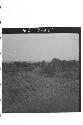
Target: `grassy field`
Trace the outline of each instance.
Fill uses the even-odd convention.
[[[78,80],[75,76],[77,75],[73,72],[57,72],[52,76],[54,77],[50,77],[45,74],[41,74],[40,71],[40,69],[36,70],[31,70],[31,71],[26,68],[23,69],[17,70],[12,70],[7,72],[3,70],[3,75],[2,95],[2,112],[5,113],[30,113],[35,112],[33,113],[48,112],[78,112],[79,110],[79,78]],[[79,74],[78,75],[79,77]]]

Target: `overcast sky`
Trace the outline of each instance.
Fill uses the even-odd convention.
[[[78,60],[79,58],[79,35],[74,33],[52,33],[48,34],[3,34],[2,48],[3,54],[3,61],[37,61],[46,60],[46,61],[50,60],[54,58],[57,58],[63,60]]]

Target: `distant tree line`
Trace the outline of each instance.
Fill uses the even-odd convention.
[[[27,70],[31,71],[37,68],[40,68],[40,72],[43,73],[45,73],[49,75],[49,76],[53,76],[55,73],[56,72],[62,72],[69,71],[67,72],[71,71],[75,72],[79,72],[79,61],[73,60],[69,61],[63,60],[62,61],[56,58],[54,58],[49,62],[44,61],[31,63],[29,62],[17,62],[7,63],[3,63],[2,66],[4,72],[8,72],[11,71],[9,72],[14,71],[12,72],[22,70]]]

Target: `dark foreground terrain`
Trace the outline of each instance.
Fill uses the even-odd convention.
[[[33,113],[40,112],[65,112],[78,112],[79,110],[79,63],[76,61],[69,61],[71,62],[57,60],[56,58],[49,63],[44,62],[44,61],[40,63],[40,62],[32,64],[28,63],[21,63],[17,62],[9,63],[3,63],[3,68],[2,79],[3,83],[2,88],[2,112],[5,113],[28,113],[35,112]]]

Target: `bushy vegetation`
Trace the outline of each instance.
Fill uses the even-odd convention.
[[[68,77],[70,77],[79,79],[79,62],[77,61],[67,61],[63,60],[63,61],[57,59],[53,59],[49,64],[42,67],[41,71],[42,73],[46,73],[48,76],[49,77],[54,77],[55,75],[55,73],[60,72],[62,72],[62,75],[64,71],[66,73],[62,76],[65,77],[63,76]]]
[[[46,61],[31,63],[25,62],[21,62],[3,63],[2,66],[3,70],[2,71],[2,83],[3,81],[2,88],[2,109],[3,113],[6,112],[19,112],[17,113],[24,112],[64,112],[75,111],[79,111],[79,62],[77,61],[67,61],[63,60],[63,61],[56,59],[54,59],[50,62],[44,62]]]

